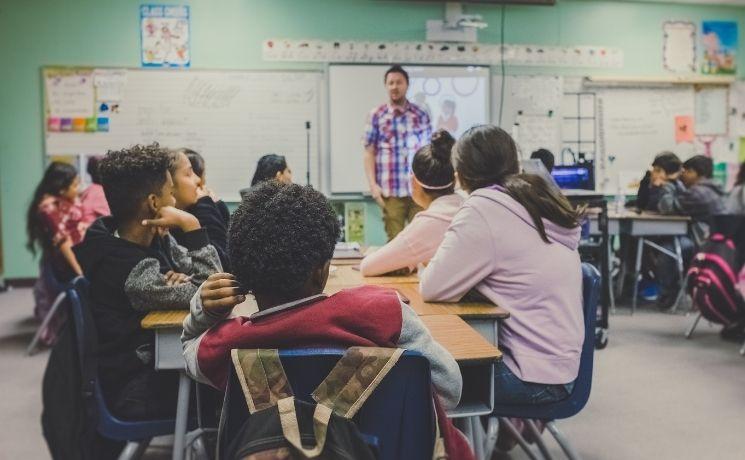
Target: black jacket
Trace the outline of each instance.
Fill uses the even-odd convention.
[[[113,396],[135,374],[145,367],[152,367],[154,332],[140,328],[140,322],[149,311],[160,309],[188,309],[189,302],[202,282],[211,274],[220,270],[219,260],[214,249],[209,243],[206,231],[202,229],[184,234],[185,247],[178,246],[173,238],[156,239],[151,247],[144,247],[115,236],[116,226],[112,217],[105,217],[98,220],[89,228],[83,241],[73,249],[90,285],[89,295],[92,313],[98,334],[98,352],[99,374],[104,392]],[[167,286],[162,273],[170,269],[193,276],[192,281],[176,286]]]

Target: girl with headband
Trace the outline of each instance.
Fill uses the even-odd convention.
[[[364,258],[361,264],[361,273],[365,276],[374,276],[401,270],[408,272],[413,271],[421,263],[428,263],[439,246],[450,223],[464,201],[463,197],[455,192],[455,174],[451,159],[451,150],[456,140],[445,130],[438,130],[432,135],[431,143],[418,150],[413,159],[411,178],[412,200],[423,209],[403,231],[383,247]]]

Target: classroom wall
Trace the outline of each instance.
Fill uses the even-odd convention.
[[[36,263],[25,248],[25,209],[44,167],[40,68],[45,65],[139,66],[138,7],[144,0],[3,0],[0,11],[0,197],[5,278],[34,277],[37,270]],[[247,69],[321,68],[323,65],[267,62],[261,60],[260,42],[267,37],[391,40],[424,40],[424,20],[442,17],[444,6],[440,3],[373,0],[179,0],[171,2],[191,5],[192,66],[196,68]],[[623,75],[658,75],[662,73],[662,22],[669,19],[692,20],[698,24],[705,19],[738,20],[740,32],[739,78],[745,76],[745,8],[603,1],[560,0],[552,7],[506,6],[505,42],[553,45],[602,45],[623,48],[625,55],[624,69],[507,68],[508,73],[604,74]],[[466,12],[480,13],[491,26],[479,33],[480,42],[499,43],[501,7],[492,5],[467,5]],[[371,245],[385,241],[379,209],[372,202],[368,205],[366,234]]]

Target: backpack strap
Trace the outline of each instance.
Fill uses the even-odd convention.
[[[301,440],[295,404],[294,397],[288,397],[279,400],[277,403],[283,435],[287,441],[299,451],[303,453],[304,458],[314,458],[319,456],[323,451],[325,445],[328,427],[332,411],[330,408],[321,404],[317,404],[314,410],[313,419],[313,427],[316,444],[312,449],[304,447]]]
[[[244,394],[250,414],[277,405],[278,401],[292,396],[293,393],[276,349],[232,349],[231,358]]]
[[[329,374],[314,391],[312,396],[317,403],[333,410],[337,415],[347,418],[352,418],[383,379],[396,363],[405,350],[396,348],[361,347],[351,347],[345,353]]]

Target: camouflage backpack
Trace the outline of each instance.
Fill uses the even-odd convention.
[[[223,458],[232,460],[268,460],[283,459],[294,460],[312,458],[327,460],[346,459],[375,460],[375,454],[351,419],[399,359],[404,350],[369,347],[351,347],[346,352],[312,394],[315,405],[295,398],[279,358],[278,350],[231,350],[233,364],[251,415],[230,442]],[[442,454],[444,447],[437,431],[435,451]]]

